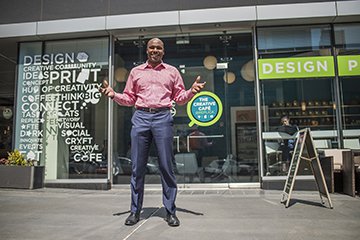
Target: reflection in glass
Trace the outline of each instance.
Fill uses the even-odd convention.
[[[341,102],[342,125],[344,138],[344,148],[348,148],[354,150],[357,156],[360,148],[359,136],[358,132],[360,128],[360,78],[359,74],[352,74],[348,72],[347,76],[340,76],[339,79],[342,91]],[[360,24],[356,23],[352,24],[340,24],[334,25],[335,38],[336,50],[340,56],[349,56],[353,67],[351,69],[355,70],[359,69],[360,43]]]
[[[251,121],[251,126],[246,126],[247,123],[235,118],[226,123],[224,115],[213,125],[206,127],[197,127],[203,133],[197,136],[191,133],[195,130],[189,127],[190,120],[187,114],[186,106],[174,105],[172,111],[174,115],[174,141],[173,148],[175,156],[173,164],[178,183],[210,183],[259,182],[257,165],[258,165],[256,141],[256,121],[254,117]],[[164,58],[164,62],[177,66],[182,75],[186,89],[189,89],[198,75],[206,82],[204,91],[214,92],[221,100],[224,106],[225,98],[229,106],[223,111],[230,114],[232,108],[242,106],[254,106],[254,81],[249,80],[252,73],[248,71],[252,66],[248,63],[253,59],[252,46],[252,37],[250,33],[241,34],[232,34],[228,47],[228,51],[232,60],[228,64],[228,71],[234,73],[226,80],[236,80],[229,84],[224,81],[224,71],[216,69],[216,63],[219,63],[224,56],[224,45],[218,36],[189,36],[187,43],[177,42],[175,37],[161,38],[165,44],[166,54]],[[132,108],[114,106],[114,151],[115,159],[126,157],[129,148]],[[118,40],[115,44],[115,69],[124,68],[129,70],[133,68],[139,57],[138,49],[133,40]],[[160,178],[157,169],[157,157],[156,148],[152,145],[147,167],[148,174],[145,179],[146,183],[160,183]],[[244,154],[245,146],[241,136],[235,137],[234,131],[229,131],[232,135],[226,138],[226,128],[235,129],[245,129],[248,139],[251,139],[251,150]],[[123,171],[119,170],[114,179],[114,183],[129,183],[129,176]],[[119,81],[115,87],[117,91],[121,92],[126,84]],[[204,149],[195,148],[195,140],[208,144],[203,144]],[[247,80],[242,75],[241,70],[246,63],[246,72]],[[127,164],[119,160],[118,163],[119,169]],[[224,86],[228,85],[227,91]],[[148,39],[143,39],[145,43]]]
[[[334,79],[327,77],[314,77],[310,78],[266,79],[260,81],[261,95],[261,104],[266,110],[262,112],[262,117],[264,121],[263,133],[265,154],[264,159],[264,173],[268,176],[273,176],[286,175],[288,170],[288,161],[284,161],[284,150],[281,144],[297,137],[292,134],[285,136],[277,134],[281,123],[281,118],[287,115],[290,119],[290,124],[296,126],[300,129],[309,128],[313,131],[317,131],[336,130],[336,114],[332,104],[335,102],[334,83]],[[258,28],[259,54],[259,59],[272,58],[308,57],[315,56],[327,56],[331,55],[331,27],[326,25],[321,26],[309,26]],[[309,171],[309,166],[303,166],[302,173],[305,174]],[[333,136],[328,139],[336,142]],[[290,156],[292,156],[292,151],[290,150]]]
[[[108,76],[108,38],[89,39],[24,43],[20,45],[19,67],[17,97],[18,104],[15,137],[15,145],[26,157],[38,160],[40,165],[45,165],[46,173],[45,180],[80,178],[107,178],[107,161],[106,118],[107,114],[106,102],[98,90],[102,80]]]

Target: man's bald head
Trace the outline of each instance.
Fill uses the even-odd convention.
[[[159,38],[153,38],[149,40],[147,44],[147,48],[152,42],[157,42],[160,43],[164,48],[164,45],[163,41]]]

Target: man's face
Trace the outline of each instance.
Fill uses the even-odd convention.
[[[161,62],[164,55],[164,46],[162,41],[158,39],[152,39],[148,42],[147,47],[148,62],[151,64],[158,64]]]
[[[287,119],[283,119],[283,125],[289,125],[290,123],[289,119],[285,118]]]

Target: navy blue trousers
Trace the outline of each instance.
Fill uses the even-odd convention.
[[[170,111],[164,111],[157,113],[150,113],[140,110],[136,110],[132,118],[131,143],[132,174],[131,179],[131,212],[140,212],[142,208],[143,202],[146,167],[148,159],[150,145],[154,139],[157,148],[159,160],[159,167],[161,178],[163,193],[163,205],[169,213],[174,214],[176,210],[175,202],[177,193],[177,187],[175,175],[173,167],[174,160],[173,145],[173,118],[171,115]]]

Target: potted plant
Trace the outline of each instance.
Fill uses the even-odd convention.
[[[0,159],[0,188],[14,188],[29,189],[42,188],[44,185],[44,166],[36,166],[37,160],[26,159],[24,155],[18,150],[13,151],[8,153],[8,158],[4,158]]]

